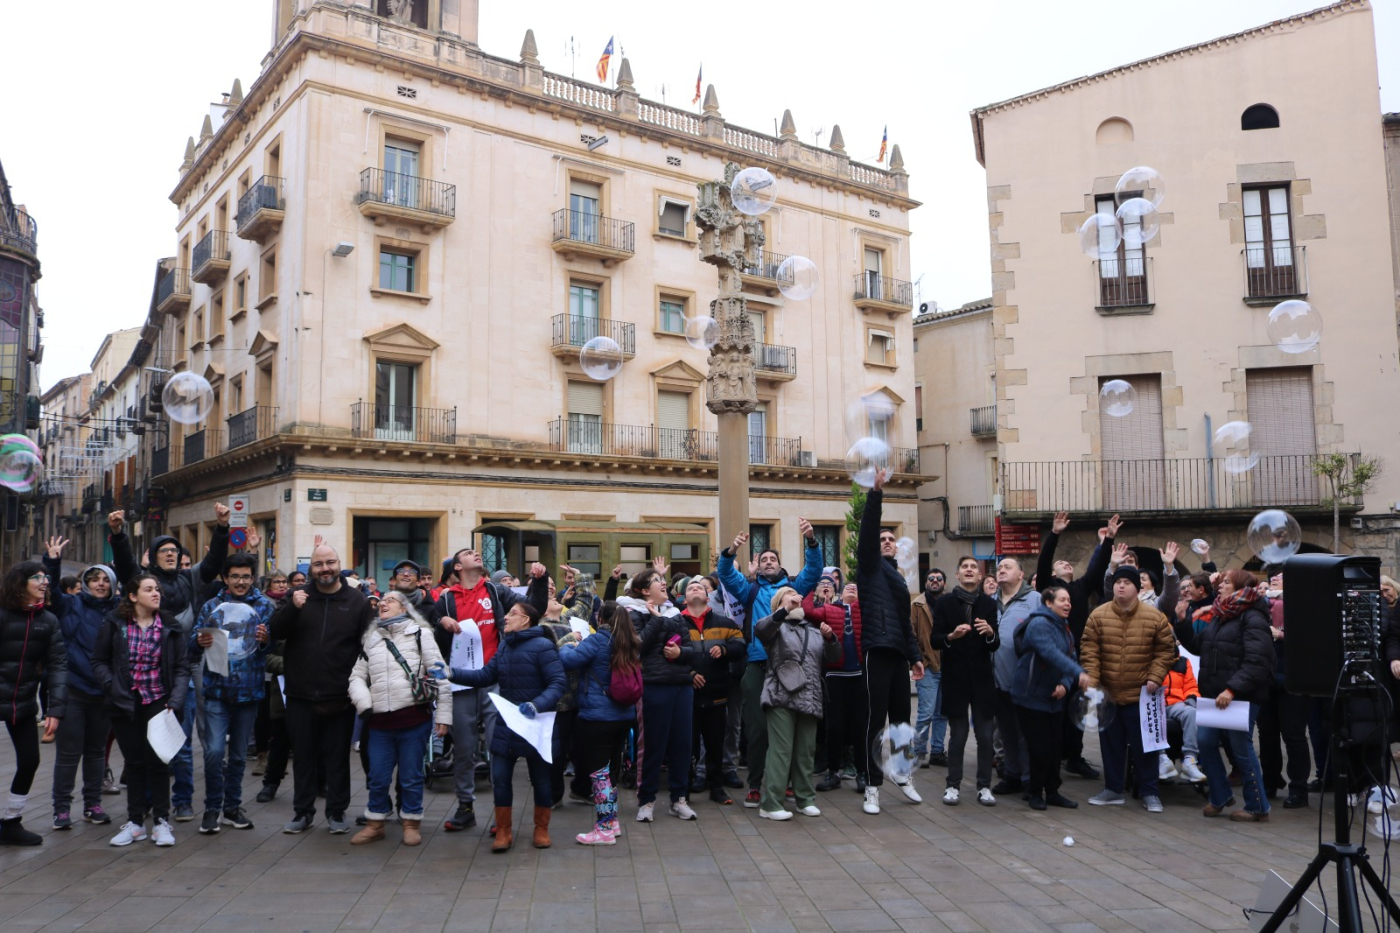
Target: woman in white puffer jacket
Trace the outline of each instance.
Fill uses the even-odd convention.
[[[367,826],[350,841],[356,846],[383,839],[385,822],[392,806],[389,794],[394,772],[398,768],[400,792],[400,813],[404,845],[419,845],[423,804],[425,752],[436,722],[436,734],[444,736],[452,722],[452,703],[444,682],[435,678],[446,669],[430,628],[400,592],[392,591],[383,595],[378,612],[378,624],[363,636],[361,654],[352,671],[349,683],[349,696],[366,725],[365,735],[369,756]],[[409,673],[420,677],[428,695],[415,697]]]

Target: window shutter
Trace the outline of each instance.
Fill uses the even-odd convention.
[[[1117,378],[1127,382],[1137,391],[1137,400],[1132,412],[1122,417],[1114,417],[1101,409],[1100,414],[1103,507],[1105,511],[1162,509],[1166,507],[1165,486],[1164,441],[1160,376],[1156,374],[1106,377],[1101,383]]]
[[[685,430],[689,428],[689,395],[685,393],[668,391],[660,391],[658,395],[658,427],[663,429],[680,430]]]
[[[1240,478],[1252,480],[1254,493],[1252,504],[1260,506],[1309,503],[1317,501],[1317,478],[1312,474],[1310,458],[1316,453],[1316,438],[1311,367],[1289,367],[1246,371],[1248,417],[1254,429],[1251,435],[1251,452],[1261,456],[1257,467]]]
[[[864,251],[864,265],[865,271],[873,273],[877,275],[881,274],[881,261],[882,257],[880,251],[876,249],[866,248]]]
[[[590,199],[597,201],[601,200],[601,190],[598,184],[571,178],[570,181],[570,194],[581,197]]]
[[[601,418],[603,414],[604,400],[603,386],[595,383],[576,381],[571,380],[568,384],[569,415],[589,415]]]
[[[662,204],[660,215],[659,227],[662,231],[674,233],[683,236],[686,229],[686,206],[673,202],[667,201]]]

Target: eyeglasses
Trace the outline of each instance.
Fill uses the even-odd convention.
[[[164,547],[157,549],[156,554],[161,555],[175,554],[179,553],[179,549],[174,547]]]
[[[37,573],[26,578],[30,581],[39,582],[44,582],[46,583],[50,581],[50,577],[45,573]]]
[[[415,569],[404,567],[395,572],[397,576],[412,577],[416,578],[420,575]]]

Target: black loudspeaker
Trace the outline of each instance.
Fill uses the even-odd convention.
[[[1332,697],[1342,681],[1343,668],[1355,674],[1362,668],[1376,670],[1380,655],[1381,599],[1380,591],[1381,561],[1377,557],[1322,554],[1303,554],[1289,558],[1284,565],[1284,609],[1287,661],[1284,684],[1290,693],[1318,697]]]

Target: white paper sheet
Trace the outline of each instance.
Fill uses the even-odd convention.
[[[1145,752],[1159,751],[1168,747],[1165,691],[1160,688],[1154,693],[1149,693],[1145,685],[1140,692],[1140,722],[1142,746]]]
[[[484,666],[484,649],[479,627],[475,621],[468,619],[459,621],[461,631],[453,636],[448,661],[449,667],[467,670],[477,670]],[[456,684],[448,684],[452,693],[473,689],[472,687]]]
[[[1197,700],[1196,709],[1197,728],[1204,726],[1233,731],[1248,731],[1250,704],[1246,701],[1233,700],[1225,710],[1218,709],[1213,698],[1202,697]]]
[[[586,620],[574,617],[569,620],[570,627],[575,634],[579,635],[580,639],[588,637],[593,632],[592,628]]]
[[[277,680],[279,691],[281,695],[284,709],[286,705],[286,700],[285,675],[278,675]]]
[[[213,636],[213,641],[211,645],[203,649],[203,659],[205,668],[211,672],[224,677],[229,677],[229,650],[228,633],[222,629],[212,628],[204,628],[199,630],[199,635],[210,632]]]
[[[152,748],[164,763],[168,763],[180,750],[187,739],[182,727],[172,710],[166,709],[148,721],[147,738]]]
[[[537,713],[535,719],[528,719],[518,711],[518,705],[502,698],[499,694],[489,692],[488,697],[496,707],[501,718],[511,731],[522,738],[535,748],[546,762],[552,763],[552,735],[556,714],[552,712]]]

